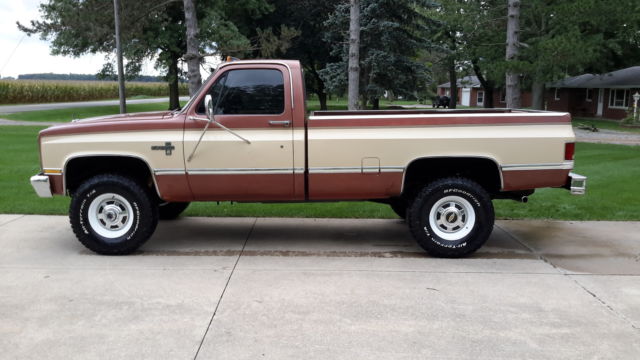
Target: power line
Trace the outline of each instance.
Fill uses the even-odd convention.
[[[1,75],[4,70],[4,69],[8,64],[15,53],[19,46],[27,35],[25,34],[24,33],[22,37],[19,41],[9,56],[7,60],[3,66],[0,70],[0,73]]]

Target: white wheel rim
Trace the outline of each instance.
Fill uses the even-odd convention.
[[[88,210],[88,215],[89,223],[93,231],[103,237],[112,239],[120,237],[127,233],[132,227],[134,220],[134,214],[133,209],[129,201],[120,195],[113,193],[105,193],[95,198],[91,203]]]
[[[447,196],[436,202],[431,208],[429,215],[429,221],[430,227],[435,234],[442,239],[449,241],[457,241],[465,237],[473,230],[476,219],[475,212],[470,202],[463,198],[458,196]]]

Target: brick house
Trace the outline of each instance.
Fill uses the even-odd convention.
[[[485,90],[476,76],[466,76],[457,80],[458,92],[458,104],[465,106],[478,107],[484,107]],[[502,108],[506,107],[505,93],[504,89],[494,89],[493,94],[493,107]],[[450,97],[450,82],[449,82],[438,85],[437,95]],[[532,98],[531,93],[527,91],[523,91],[521,94],[521,103],[522,107],[530,107]]]
[[[599,75],[585,74],[564,79],[547,85],[546,100],[547,110],[570,112],[573,116],[588,117],[600,117],[612,119],[622,119],[626,117],[629,111],[633,106],[633,94],[640,91],[640,65]]]

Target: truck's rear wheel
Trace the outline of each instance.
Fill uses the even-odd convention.
[[[158,220],[158,211],[148,192],[133,180],[119,175],[100,175],[89,179],[79,186],[75,192],[70,205],[69,215],[72,228],[79,241],[85,246],[96,253],[108,255],[117,255],[128,254],[139,248],[154,233]]]
[[[418,193],[408,211],[408,222],[412,234],[420,246],[433,256],[444,257],[461,257],[473,253],[485,243],[492,231],[494,222],[494,209],[488,193],[479,185],[471,180],[460,178],[446,178],[435,181],[424,188]]]
[[[160,220],[172,220],[177,218],[190,204],[189,202],[166,202],[158,204],[159,215]]]

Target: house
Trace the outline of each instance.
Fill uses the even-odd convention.
[[[547,85],[546,101],[548,110],[568,112],[574,116],[587,117],[600,117],[612,119],[623,119],[628,115],[628,111],[633,108],[633,94],[640,91],[640,66],[632,67],[598,75],[586,74],[567,78]]]
[[[466,76],[457,80],[458,92],[458,104],[465,106],[478,107],[483,107],[485,100],[485,90],[476,76]],[[504,89],[496,88],[493,92],[493,105],[497,108],[502,108],[506,107],[505,93]],[[449,82],[438,85],[437,95],[441,96],[450,96],[450,82]],[[531,107],[531,93],[527,91],[523,91],[521,94],[521,107]]]

